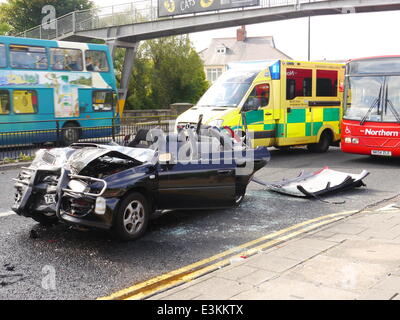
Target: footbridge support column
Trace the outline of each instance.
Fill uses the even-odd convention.
[[[118,94],[118,111],[121,117],[123,113],[127,97],[129,85],[132,75],[132,71],[134,63],[139,42],[135,42],[133,43],[116,40],[106,41],[109,47],[114,61],[115,57],[117,48],[124,48],[125,50],[123,66],[121,72],[120,86]]]

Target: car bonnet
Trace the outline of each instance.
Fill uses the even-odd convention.
[[[86,147],[75,151],[68,160],[68,165],[71,171],[76,174],[80,172],[92,162],[96,159],[105,156],[116,157],[121,159],[132,160],[137,161],[142,163],[149,162],[154,157],[155,151],[150,149],[134,148],[125,147],[117,146],[105,146],[98,147]]]

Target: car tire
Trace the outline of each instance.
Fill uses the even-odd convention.
[[[69,122],[64,125],[61,131],[61,141],[64,146],[68,146],[79,141],[80,136],[80,132],[79,125],[71,122]]]
[[[59,223],[58,216],[57,218],[56,214],[33,214],[32,217],[32,219],[39,223],[40,225],[45,226],[50,226],[55,225]]]
[[[326,130],[322,132],[319,142],[314,144],[310,144],[307,146],[308,150],[314,153],[324,153],[328,151],[329,147],[332,142],[332,135],[330,131]]]
[[[121,240],[125,241],[134,240],[139,238],[143,236],[146,231],[148,225],[150,213],[148,204],[146,198],[141,194],[136,192],[132,192],[126,197],[122,201],[120,205],[117,213],[114,219],[113,228],[113,232],[115,236]]]

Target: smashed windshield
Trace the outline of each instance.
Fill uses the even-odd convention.
[[[252,71],[234,70],[234,69],[226,72],[213,84],[201,98],[197,104],[200,107],[237,107],[248,90],[252,82],[258,73],[259,72]]]
[[[365,121],[386,122],[400,122],[400,76],[366,76],[364,77],[348,77],[346,80],[346,108],[344,116],[346,119],[353,120],[359,120],[362,125]]]

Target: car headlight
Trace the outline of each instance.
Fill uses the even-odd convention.
[[[106,211],[106,202],[105,198],[101,197],[97,197],[96,199],[95,208],[95,213],[99,215],[104,215]]]
[[[78,192],[85,192],[86,189],[87,191],[88,186],[87,184],[78,180],[72,180],[68,183],[68,187],[73,191]]]
[[[210,126],[217,127],[222,127],[224,120],[220,119],[216,119],[218,120],[213,120],[208,123]]]

